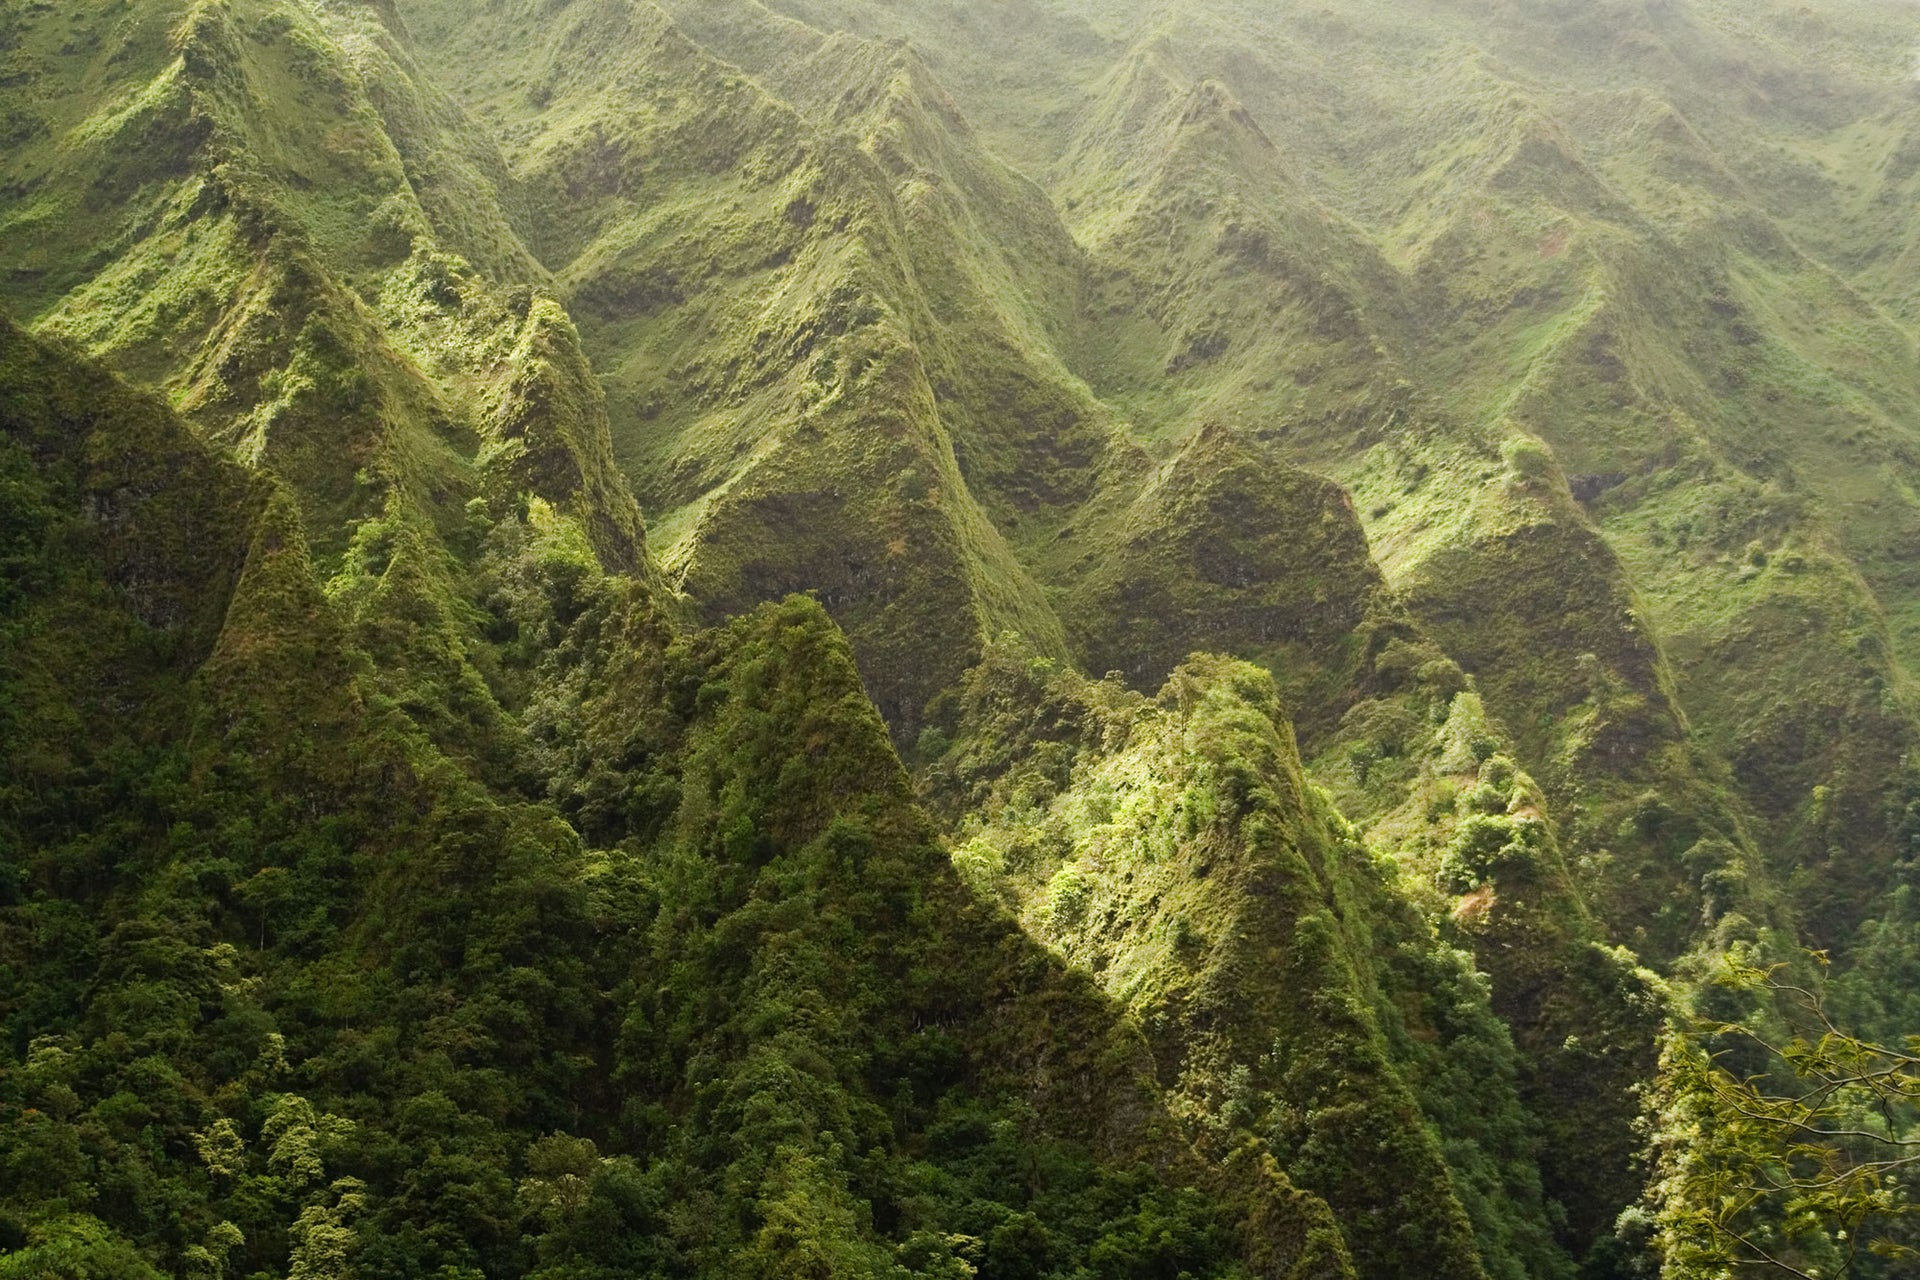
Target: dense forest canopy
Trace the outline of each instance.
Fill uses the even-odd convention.
[[[309,0],[0,0],[0,1280],[907,1280],[1691,1280],[1912,1275],[1911,1168],[1920,1123],[1920,263],[1920,7],[1896,0]]]

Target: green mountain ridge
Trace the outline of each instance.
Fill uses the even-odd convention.
[[[920,816],[838,636],[816,605],[798,602],[678,640],[639,581],[515,547],[539,606],[576,614],[542,668],[542,684],[574,687],[577,727],[527,720],[559,756],[552,802],[489,797],[370,685],[367,659],[318,585],[285,491],[254,497],[240,469],[215,462],[165,411],[109,382],[7,331],[9,463],[31,448],[46,540],[8,548],[45,564],[8,616],[10,726],[50,803],[10,796],[10,862],[8,989],[72,1003],[62,1011],[10,1008],[14,1029],[37,1033],[6,1087],[19,1110],[8,1134],[10,1268],[114,1270],[266,1264],[290,1246],[295,1267],[320,1265],[319,1226],[361,1231],[355,1265],[581,1273],[578,1268],[720,1265],[766,1275],[893,1265],[860,1226],[884,1204],[908,1257],[937,1257],[959,1238],[918,1227],[975,1225],[997,1251],[1086,1249],[1062,1233],[1084,1221],[1105,1249],[1198,1260],[1223,1249],[1217,1209],[1173,1188],[1208,1175],[1157,1114],[1145,1050],[1128,1024],[1004,919],[970,904]],[[140,717],[116,713],[122,690],[95,688],[41,661],[47,614],[91,604],[94,635],[125,634],[122,680],[152,670]],[[1311,1235],[1325,1216],[1274,1172],[1219,1193],[1263,1223],[1249,1243],[1283,1274],[1317,1274]],[[1047,1163],[1028,1178],[1049,1226],[982,1197],[1017,1137]],[[179,485],[124,499],[145,468],[224,467],[230,507],[183,504]],[[176,577],[200,558],[231,595],[195,618],[169,602],[201,584],[144,574],[156,542]],[[131,787],[137,796],[109,829],[62,802]],[[574,1178],[567,1203],[532,1209],[532,1237],[507,1229],[545,1177]],[[895,1134],[935,1131],[930,1162],[882,1167]],[[1183,1223],[1177,1241],[1125,1240],[1132,1203],[1152,1220]],[[690,1195],[732,1205],[746,1191],[744,1221],[667,1212]],[[83,905],[105,924],[97,953],[75,928]],[[782,766],[821,749],[839,755],[807,774]],[[589,854],[577,829],[624,844]],[[185,714],[191,736],[168,733],[167,715]],[[78,989],[77,960],[103,966]]]
[[[1828,948],[1838,1000],[1898,1037],[1913,938],[1915,529],[1911,159],[1917,19],[1905,5],[1506,0],[1501,5],[964,0],[89,0],[0,12],[0,389],[0,1277],[304,1276],[1576,1277],[1653,1275],[1643,1121],[1662,1029],[1729,945],[1772,959]]]

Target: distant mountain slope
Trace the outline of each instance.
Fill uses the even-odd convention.
[[[1069,363],[1140,425],[1233,423],[1283,439],[1296,458],[1350,485],[1391,582],[1414,587],[1430,550],[1460,535],[1425,504],[1397,497],[1408,471],[1433,478],[1445,503],[1482,486],[1487,455],[1517,428],[1547,440],[1623,574],[1562,557],[1553,571],[1629,582],[1648,642],[1686,656],[1666,694],[1625,668],[1626,685],[1677,700],[1711,753],[1733,761],[1741,805],[1776,818],[1761,827],[1783,866],[1822,866],[1807,884],[1824,937],[1837,942],[1871,902],[1900,838],[1883,815],[1902,808],[1899,759],[1914,725],[1901,657],[1911,600],[1911,502],[1903,490],[1917,405],[1903,287],[1887,272],[1909,239],[1899,142],[1912,101],[1913,14],[1904,5],[1505,5],[1473,12],[1414,2],[1328,11],[1303,5],[890,6],[787,0],[771,8],[807,24],[911,40],[984,134],[1044,179],[1092,257],[1091,279],[1127,282],[1095,303],[1104,343]],[[1557,639],[1506,612],[1569,687],[1579,658],[1607,653],[1601,634]],[[1840,859],[1805,824],[1815,786],[1850,796]],[[1787,648],[1797,669],[1828,671],[1810,701],[1744,658]],[[1518,729],[1568,710],[1511,701],[1494,688],[1494,707]],[[1729,593],[1714,586],[1784,548],[1799,577],[1748,572]],[[1458,580],[1465,606],[1507,571],[1497,556]],[[1299,328],[1290,308],[1317,308],[1319,331]],[[1851,655],[1884,642],[1895,667]],[[1867,752],[1859,767],[1840,767],[1835,750]],[[1551,778],[1552,756],[1531,752],[1530,766]],[[1722,681],[1751,691],[1735,711]],[[1314,265],[1272,280],[1288,257]],[[1217,140],[1202,103],[1220,103]],[[1761,777],[1760,758],[1793,772]],[[1470,671],[1500,676],[1462,651]]]

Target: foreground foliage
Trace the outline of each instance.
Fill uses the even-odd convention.
[[[1663,1055],[1656,1142],[1660,1163],[1653,1194],[1667,1278],[1714,1277],[1734,1272],[1817,1277],[1900,1273],[1884,1267],[1920,1259],[1911,1218],[1920,1208],[1912,1190],[1920,1160],[1920,1036],[1898,1049],[1863,1040],[1836,1027],[1822,993],[1787,976],[1785,965],[1762,968],[1735,957],[1720,979],[1731,990],[1763,997],[1767,1003],[1746,1022],[1701,1021],[1670,1036]]]

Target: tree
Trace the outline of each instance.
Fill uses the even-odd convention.
[[[132,1244],[95,1218],[84,1214],[60,1216],[31,1229],[26,1248],[0,1256],[0,1280],[161,1280],[161,1274]]]
[[[343,1177],[332,1184],[332,1205],[316,1204],[307,1206],[289,1229],[291,1243],[289,1280],[350,1280],[355,1274],[352,1258],[359,1241],[353,1223],[367,1207],[365,1185],[357,1179]]]
[[[1721,984],[1766,997],[1765,1011],[1782,1029],[1772,1034],[1750,1024],[1699,1018],[1672,1030],[1664,1047],[1655,1121],[1657,1236],[1668,1280],[1713,1280],[1736,1275],[1786,1275],[1811,1280],[1841,1280],[1874,1259],[1917,1259],[1920,1253],[1891,1234],[1917,1208],[1910,1184],[1920,1167],[1920,1036],[1909,1037],[1903,1050],[1867,1042],[1836,1027],[1818,989],[1789,981],[1785,965],[1759,968],[1737,957],[1728,960]],[[1736,1075],[1736,1061],[1753,1068]]]

